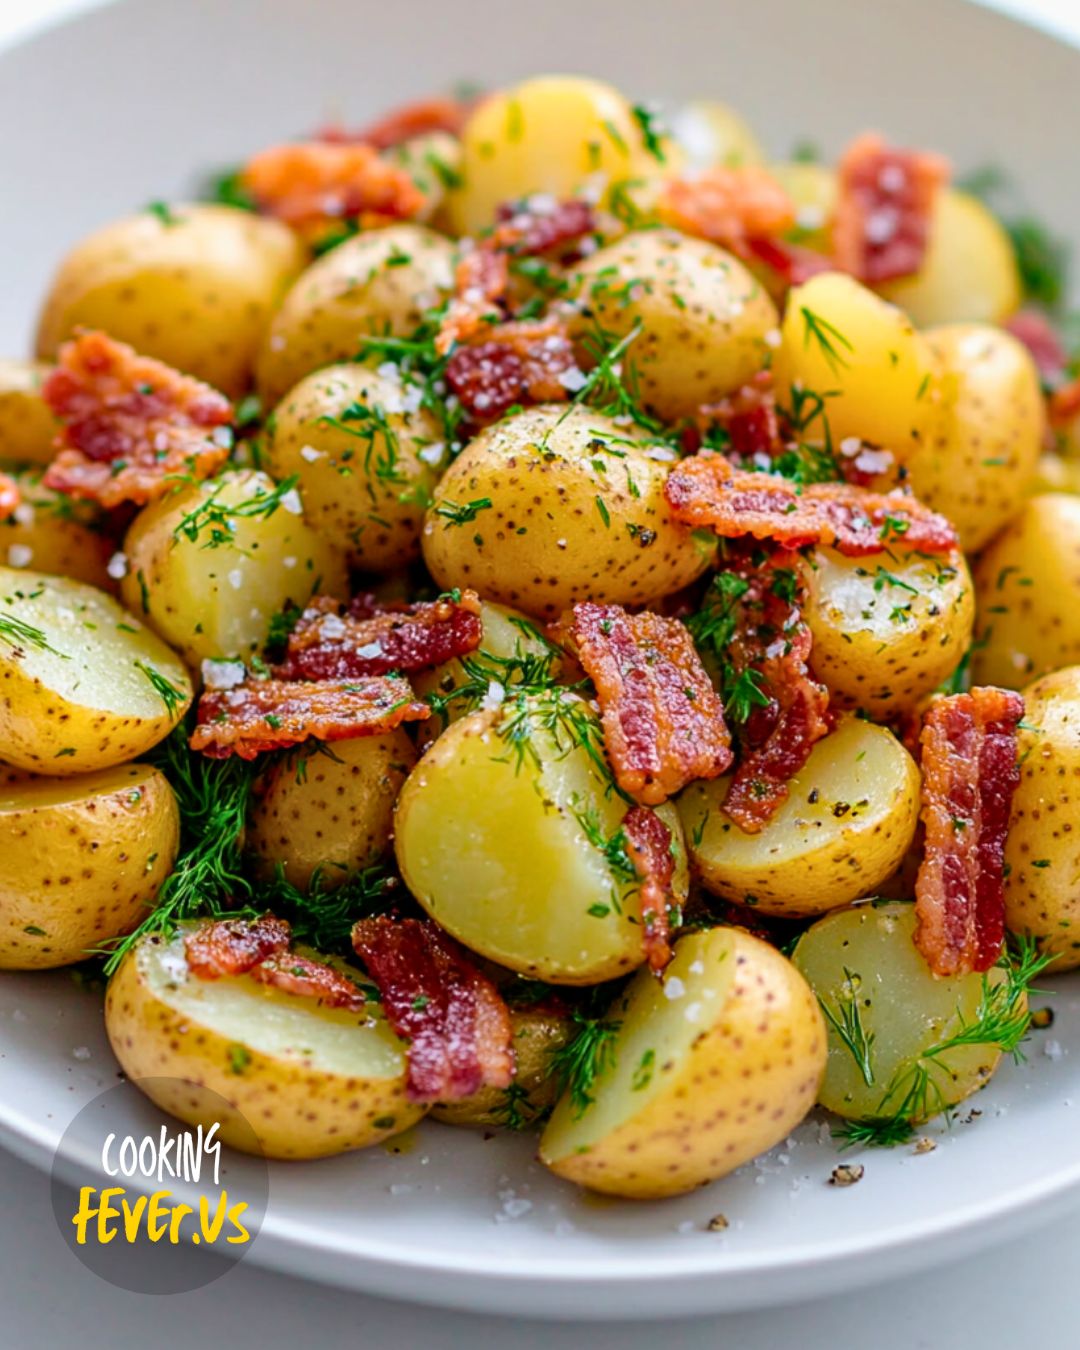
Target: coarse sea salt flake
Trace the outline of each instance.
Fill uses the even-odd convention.
[[[246,670],[243,662],[207,659],[202,662],[201,670],[205,687],[213,689],[232,689],[243,683],[246,677]]]
[[[227,579],[229,583],[234,589],[239,590],[243,584],[243,572],[238,568],[233,568],[227,575]]]
[[[313,463],[325,456],[323,452],[310,445],[304,445],[299,452],[302,459],[309,463]]]
[[[680,999],[685,996],[686,988],[682,980],[676,976],[672,976],[665,981],[664,986],[664,994],[666,999],[673,1001]]]
[[[283,508],[290,513],[298,516],[302,514],[303,508],[302,502],[298,490],[293,488],[281,496],[281,504]]]
[[[13,544],[8,547],[7,554],[8,564],[14,568],[25,568],[33,561],[33,549],[25,544]]]

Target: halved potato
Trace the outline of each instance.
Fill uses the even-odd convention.
[[[647,971],[638,974],[610,1013],[620,1026],[585,1105],[570,1092],[560,1100],[540,1142],[540,1160],[559,1176],[599,1192],[651,1200],[681,1193],[723,1176],[779,1142],[801,1121],[814,1102],[825,1064],[826,1038],[821,1014],[810,988],[788,960],[768,944],[736,928],[717,928],[683,937],[661,982]]]
[[[183,717],[194,695],[188,673],[173,651],[110,596],[89,586],[63,578],[0,567],[0,758],[17,767],[61,778],[117,765],[144,753],[164,738]]]
[[[791,779],[789,796],[758,834],[746,834],[722,811],[731,776],[689,785],[677,801],[693,864],[705,888],[724,898],[779,917],[805,917],[836,908],[872,891],[898,867],[913,839],[919,812],[919,772],[910,754],[887,729],[854,717],[843,717],[834,731],[815,745],[805,766]]]
[[[92,504],[77,502],[44,486],[41,468],[23,468],[12,473],[22,500],[12,516],[0,523],[0,563],[19,570],[25,569],[72,578],[111,592],[116,590],[116,581],[109,574],[109,562],[116,550],[115,543],[104,531],[100,514]]]
[[[55,454],[53,441],[59,429],[59,423],[41,395],[41,386],[51,369],[45,362],[0,358],[0,461],[39,464],[50,463]]]
[[[179,842],[179,814],[172,790],[162,773],[146,764],[119,766],[82,777],[58,780],[39,778],[0,786],[0,968],[23,970],[67,965],[83,959],[89,951],[131,930],[141,921],[173,866]]]
[[[339,1009],[256,982],[248,975],[206,981],[189,972],[182,930],[171,938],[148,935],[126,956],[109,985],[105,1009],[106,1027],[114,1052],[128,1077],[163,1110],[192,1125],[219,1123],[222,1141],[244,1151],[252,1151],[252,1134],[265,1157],[288,1159],[317,1158],[369,1146],[407,1129],[427,1110],[407,1099],[405,1046],[387,1024],[376,1001],[370,999],[359,1013]],[[231,1107],[223,1120],[219,1114],[222,1097]],[[217,1094],[213,1100],[201,1095],[200,1088]]]

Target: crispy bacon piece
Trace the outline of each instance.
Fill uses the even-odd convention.
[[[16,483],[10,476],[0,473],[0,522],[6,519],[14,513],[20,503],[20,494]]]
[[[510,280],[508,255],[480,244],[464,254],[455,268],[455,295],[448,307],[435,342],[436,351],[443,356],[456,344],[465,342],[487,331],[505,317],[505,302]]]
[[[366,226],[415,218],[425,206],[426,198],[405,169],[382,159],[371,145],[312,141],[271,147],[254,156],[244,167],[239,180],[263,213],[273,216],[302,231],[318,231],[331,222],[353,218]]]
[[[445,596],[399,610],[386,610],[362,618],[340,613],[340,605],[324,599],[305,610],[290,635],[284,662],[273,671],[278,679],[297,681],[347,680],[396,672],[406,673],[426,669],[477,649],[482,638],[479,596],[469,589],[456,598]]]
[[[95,500],[110,508],[129,501],[143,506],[170,489],[170,476],[182,474],[201,479],[213,473],[228,457],[232,436],[224,430],[233,418],[232,404],[213,388],[96,331],[85,331],[61,347],[57,366],[42,385],[42,397],[64,425],[56,441],[59,453],[45,474],[45,486],[75,497]]]
[[[757,236],[746,240],[746,251],[749,258],[767,266],[789,286],[801,285],[812,277],[823,272],[835,270],[836,265],[831,258],[807,247],[779,238]]]
[[[422,720],[430,715],[429,705],[415,700],[408,682],[395,676],[380,676],[341,681],[310,682],[250,679],[230,689],[207,689],[199,700],[197,724],[189,743],[192,749],[218,759],[234,754],[250,760],[267,751],[288,748],[314,737],[329,742],[386,732],[409,720]]]
[[[491,247],[518,256],[540,256],[567,261],[580,255],[580,243],[597,229],[597,216],[592,204],[578,198],[558,200],[539,194],[520,201],[500,204],[497,210],[497,223],[490,240]]]
[[[350,131],[338,125],[328,125],[316,131],[314,139],[321,142],[337,144],[365,144],[381,151],[392,148],[416,137],[440,133],[459,136],[468,117],[476,105],[476,100],[437,96],[408,103],[394,109],[375,121],[355,131]]]
[[[512,1080],[514,1068],[509,1011],[493,984],[475,968],[464,952],[433,921],[382,917],[358,921],[352,932],[353,945],[379,989],[384,1013],[398,1035],[409,1040],[407,1094],[414,1101],[454,1100],[466,1097],[483,1087],[507,1088]]]
[[[919,272],[929,241],[933,210],[938,192],[948,181],[951,172],[947,161],[935,154],[891,148],[878,134],[866,133],[850,144],[838,164],[838,198],[832,226],[833,253],[838,267],[871,286]]]
[[[670,918],[675,902],[672,890],[674,863],[671,831],[655,812],[645,807],[635,806],[630,809],[622,823],[627,853],[641,880],[640,903],[644,936],[643,943],[650,969],[659,975],[671,959]]]
[[[846,556],[866,556],[897,548],[935,553],[950,552],[958,543],[953,525],[911,497],[900,493],[877,494],[850,483],[820,483],[802,486],[780,477],[734,469],[721,455],[701,453],[674,466],[665,482],[665,495],[676,517],[688,525],[711,528],[724,539],[748,536],[796,548],[815,543],[832,546]]]
[[[345,973],[321,961],[286,950],[268,957],[252,968],[249,974],[258,982],[273,986],[293,995],[315,999],[326,1007],[358,1011],[363,1008],[365,1001],[363,993]]]
[[[1003,858],[1012,798],[1019,779],[1015,731],[1024,711],[1023,699],[1017,692],[982,686],[967,693],[935,699],[925,716],[921,738],[923,783],[921,818],[926,830],[925,851],[916,882],[917,945],[934,974],[943,977],[988,970],[1000,956],[1005,936],[1005,907],[1003,889]]]
[[[558,624],[596,687],[606,746],[619,787],[649,805],[662,803],[692,780],[716,778],[731,765],[730,738],[719,699],[701,663],[687,629],[681,622],[648,611],[631,616],[620,606],[587,602],[576,605]]]
[[[718,427],[728,435],[730,452],[744,459],[753,459],[762,455],[772,459],[782,447],[780,420],[776,406],[771,372],[762,371],[747,384],[717,403],[702,406],[696,419],[699,426],[706,430]]]
[[[725,569],[742,583],[729,588],[729,603],[738,605],[738,619],[727,657],[736,675],[756,672],[755,684],[766,703],[755,706],[740,730],[740,757],[724,806],[725,813],[747,833],[758,833],[788,795],[788,781],[804,766],[815,743],[831,730],[827,689],[810,678],[807,665],[813,638],[802,614],[803,589],[799,583],[798,555],[779,548],[762,560],[759,550],[737,545],[730,550]]]
[[[288,923],[271,915],[265,915],[257,919],[226,919],[205,923],[188,933],[184,938],[185,951],[190,972],[201,979],[210,980],[249,973],[262,962],[288,950],[291,942],[291,929]]]
[[[663,186],[657,205],[660,218],[684,233],[711,241],[743,257],[751,255],[750,240],[759,237],[772,238],[796,225],[796,207],[787,192],[766,169],[757,164],[733,167],[716,166],[688,175],[671,179]]]
[[[446,381],[474,421],[496,420],[515,404],[565,401],[569,395],[568,374],[581,375],[565,321],[553,316],[533,321],[512,321],[490,328],[482,342],[457,348],[446,365]]]

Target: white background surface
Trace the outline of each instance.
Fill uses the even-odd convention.
[[[355,1345],[361,1350],[448,1350],[491,1339],[522,1350],[589,1345],[590,1350],[719,1347],[729,1350],[822,1350],[862,1345],[878,1350],[1014,1350],[1019,1345],[1073,1345],[1080,1302],[1080,1214],[988,1254],[919,1279],[868,1289],[856,1295],[773,1311],[663,1326],[561,1325],[515,1322],[418,1309],[324,1289],[240,1265],[203,1290],[166,1299],[117,1292],[77,1265],[54,1227],[46,1177],[0,1152],[0,1350],[43,1350],[76,1340],[82,1350],[152,1346],[157,1350],[203,1350],[208,1345],[277,1347]],[[88,0],[0,0],[0,43],[45,21],[86,6]],[[1080,0],[996,0],[998,8],[1026,15],[1080,42]],[[179,1250],[175,1259],[203,1263],[211,1258]],[[904,3],[900,0],[851,0],[855,3]],[[18,203],[7,184],[8,210]]]

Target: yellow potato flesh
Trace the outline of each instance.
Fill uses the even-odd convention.
[[[146,765],[128,765],[81,777],[61,780],[37,779],[0,787],[0,968],[31,969],[65,965],[82,960],[89,951],[133,929],[146,913],[176,859],[180,822],[173,792],[160,772]]]
[[[791,778],[789,796],[758,834],[746,834],[722,811],[731,776],[689,785],[677,801],[693,865],[706,888],[723,898],[754,907],[763,913],[787,917],[810,916],[845,904],[875,888],[897,868],[914,836],[919,808],[919,773],[910,755],[888,730],[853,717],[844,717],[834,731],[815,745],[805,766]]]
[[[1002,1055],[997,1046],[978,1044],[928,1054],[977,1021],[986,990],[1005,976],[1001,972],[944,979],[935,978],[912,941],[916,925],[914,905],[893,901],[850,908],[820,920],[799,941],[792,958],[830,1015],[828,1064],[818,1100],[829,1109],[849,1119],[913,1118],[916,1123],[964,1099],[989,1081]],[[848,1028],[848,1045],[838,1031],[835,1022]]]
[[[184,666],[160,639],[109,596],[87,585],[56,577],[0,567],[0,758],[22,769],[63,777],[109,767],[130,760],[162,740],[183,716],[192,699],[192,686]],[[155,679],[171,688],[166,699],[155,685]]]
[[[655,1198],[678,1194],[722,1176],[781,1141],[813,1105],[825,1060],[825,1036],[820,1013],[811,991],[786,959],[765,943],[737,929],[714,929],[681,939],[662,982],[647,972],[639,973],[610,1013],[620,1027],[583,1112],[570,1094],[560,1100],[540,1142],[540,1160],[560,1176],[598,1191],[635,1198]]]
[[[22,500],[13,515],[0,523],[0,563],[10,567],[69,577],[111,592],[117,588],[108,572],[109,560],[116,550],[115,544],[102,530],[90,503],[77,503],[43,486],[41,469],[19,470],[13,474]]]
[[[59,428],[56,418],[41,396],[41,387],[51,368],[47,363],[11,359],[0,359],[0,461],[40,464],[49,464],[55,455],[54,440]]]

